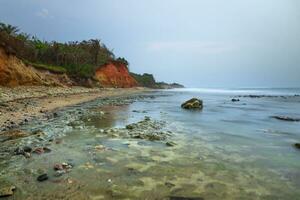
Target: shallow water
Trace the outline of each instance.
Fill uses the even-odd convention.
[[[300,98],[291,95],[300,94],[300,90],[282,89],[212,90],[186,89],[182,90],[159,91],[152,93],[156,98],[146,98],[132,103],[128,101],[125,105],[116,105],[117,100],[109,105],[103,104],[101,99],[96,101],[74,107],[67,108],[59,112],[58,118],[32,124],[23,129],[41,129],[46,132],[49,137],[60,142],[45,142],[52,150],[50,154],[36,155],[27,160],[21,156],[14,156],[9,163],[1,163],[1,181],[15,184],[17,188],[14,196],[6,199],[168,199],[172,196],[177,197],[197,197],[203,199],[300,199],[300,150],[294,148],[293,144],[300,141],[300,123],[281,121],[269,117],[275,115],[300,117]],[[115,131],[128,124],[142,120],[145,116],[149,116],[153,119],[165,121],[166,125],[165,129],[174,133],[169,140],[176,142],[176,146],[170,147],[166,146],[164,141],[147,141],[143,140],[117,137],[113,138],[103,134],[103,129],[115,127]],[[180,108],[182,102],[193,97],[198,97],[204,100],[204,109],[200,111],[187,111]],[[75,166],[72,171],[60,177],[54,177],[53,164],[67,161]],[[240,98],[241,102],[231,102],[231,98],[237,95],[247,95],[249,94],[284,95],[293,96],[288,98],[277,97],[253,98]],[[48,172],[50,179],[41,183],[36,181],[36,177],[43,172]],[[101,144],[105,149],[97,148]],[[33,144],[29,139],[26,144]]]

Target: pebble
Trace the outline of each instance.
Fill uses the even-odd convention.
[[[2,188],[0,190],[0,197],[5,197],[12,196],[14,192],[14,190],[17,188],[14,186],[10,186]]]
[[[47,174],[43,174],[37,177],[37,181],[42,182],[48,180],[49,178]]]
[[[59,177],[66,173],[64,170],[57,170],[54,175],[55,177]]]
[[[176,146],[176,143],[171,141],[170,142],[166,142],[166,145],[170,147]]]
[[[240,100],[241,99],[236,99],[234,98],[230,101],[235,102],[239,102]]]

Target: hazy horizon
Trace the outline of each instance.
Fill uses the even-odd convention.
[[[68,41],[98,38],[118,56],[125,57],[130,63],[131,72],[154,74],[157,81],[178,82],[188,87],[219,88],[237,88],[270,87],[275,88],[300,87],[300,2],[296,0],[248,0],[244,1],[232,0],[225,1],[217,0],[189,0],[185,1],[175,0],[158,1],[118,0],[105,1],[91,0],[86,1],[14,0],[1,0],[0,5],[0,21],[18,26],[23,31],[48,41],[56,40],[64,42]]]

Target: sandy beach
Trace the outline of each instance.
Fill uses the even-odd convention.
[[[96,98],[128,95],[148,90],[140,87],[127,89],[109,89],[95,88],[73,87],[52,87],[36,86],[28,87],[23,87],[18,87],[14,88],[2,87],[0,89],[0,130],[5,131],[28,123],[35,118],[49,117],[49,115],[55,115],[55,110],[66,106],[70,106],[94,100]]]

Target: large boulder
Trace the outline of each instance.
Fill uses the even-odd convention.
[[[182,108],[187,109],[202,109],[203,107],[203,101],[199,99],[195,98],[193,98],[185,102],[181,105]]]

